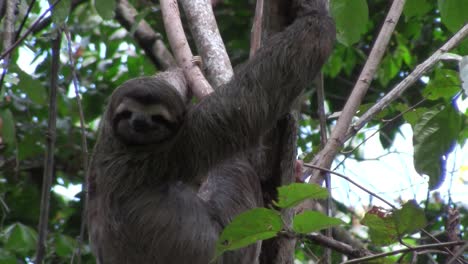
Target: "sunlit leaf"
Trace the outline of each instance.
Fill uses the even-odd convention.
[[[426,220],[424,211],[417,205],[415,201],[411,200],[404,204],[401,209],[394,212],[394,216],[399,235],[408,234],[426,226]]]
[[[298,183],[294,183],[286,186],[282,186],[278,188],[278,202],[275,202],[275,205],[282,208],[289,208],[294,206],[306,199],[324,199],[328,197],[328,193],[327,189],[314,184]]]
[[[274,237],[282,229],[283,223],[280,215],[277,211],[264,208],[257,208],[243,213],[235,217],[231,223],[227,226],[225,228],[220,236],[219,240],[216,247],[216,255],[219,256],[224,252],[229,250],[233,250],[247,246],[258,241]]]
[[[293,219],[293,231],[300,233],[305,234],[321,230],[330,227],[339,225],[344,223],[342,220],[324,215],[323,213],[315,211],[306,211],[302,213],[297,215]]]
[[[374,245],[379,245],[381,246],[391,244],[398,240],[398,235],[396,227],[395,222],[391,215],[386,214],[385,212],[377,211],[373,208],[368,212],[367,212],[361,223],[369,227],[369,235],[371,240]]]

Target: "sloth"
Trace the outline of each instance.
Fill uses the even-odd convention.
[[[215,245],[222,230],[236,215],[249,209],[262,206],[261,180],[252,163],[261,138],[282,117],[289,112],[293,103],[303,90],[314,78],[331,52],[335,37],[335,27],[320,0],[314,0],[285,30],[271,37],[252,59],[239,67],[231,81],[193,105],[189,105],[187,98],[187,85],[181,70],[173,69],[154,76],[132,79],[119,86],[111,96],[102,118],[88,173],[88,224],[92,250],[100,264],[141,263],[181,263],[204,264],[214,261]],[[245,248],[223,254],[215,263],[258,263],[260,243]]]

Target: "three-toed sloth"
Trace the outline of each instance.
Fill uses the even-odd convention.
[[[224,226],[235,216],[243,211],[263,205],[259,178],[246,154],[258,146],[260,138],[283,116],[290,111],[291,105],[305,87],[310,84],[331,52],[335,37],[334,23],[328,15],[320,0],[310,0],[308,10],[303,10],[291,25],[282,32],[271,37],[250,61],[239,67],[231,81],[194,105],[189,106],[185,97],[186,83],[181,70],[173,70],[154,76],[129,80],[116,89],[111,96],[102,119],[88,174],[88,224],[92,247],[99,263],[159,264],[174,263],[206,264],[214,259],[215,244]],[[220,257],[216,263],[257,263],[260,248],[258,244],[237,251],[229,252]]]

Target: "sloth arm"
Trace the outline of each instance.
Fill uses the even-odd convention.
[[[253,58],[239,68],[231,81],[204,99],[187,113],[181,129],[181,133],[176,141],[173,154],[180,160],[184,161],[183,173],[180,173],[182,180],[199,182],[203,176],[198,177],[195,175],[204,175],[211,167],[236,154],[254,147],[258,144],[260,137],[275,124],[277,120],[290,111],[291,105],[308,84],[312,82],[331,52],[335,38],[335,27],[333,21],[328,15],[317,12],[311,12],[299,18],[282,32],[271,37]]]

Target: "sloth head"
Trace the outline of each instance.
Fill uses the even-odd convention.
[[[182,95],[185,91],[180,92],[180,85],[185,86],[185,79],[173,81],[166,75],[159,75],[155,77],[145,77],[133,79],[126,82],[116,89],[112,95],[110,101],[107,116],[112,131],[118,140],[128,145],[142,145],[160,143],[167,141],[177,133],[183,120],[186,105]]]

